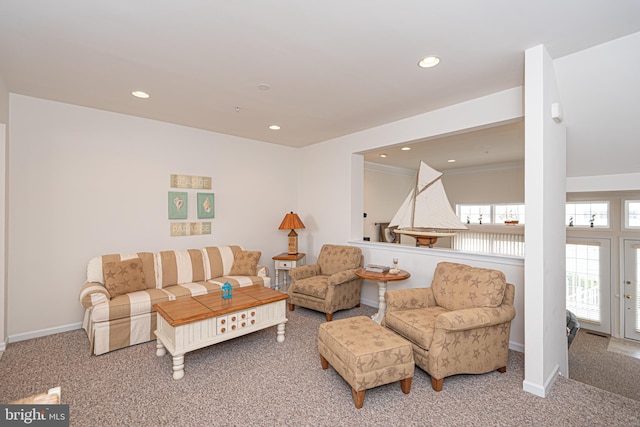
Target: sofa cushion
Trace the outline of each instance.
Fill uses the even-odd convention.
[[[145,281],[147,290],[157,288],[156,283],[155,254],[148,252],[140,252],[136,253],[114,254],[99,256],[92,258],[89,262],[87,268],[87,282],[96,282],[105,285],[104,274],[104,265],[113,262],[117,262],[128,259],[139,258],[142,262]]]
[[[362,253],[360,248],[340,245],[335,245],[325,244],[321,249],[317,262],[323,275],[331,275],[344,270],[355,269],[361,266]]]
[[[157,257],[158,263],[158,268],[159,282],[162,288],[174,285],[201,281],[205,281],[205,265],[202,251],[198,249],[191,249],[189,250],[181,250],[165,251],[159,252]]]
[[[205,280],[209,280],[213,278],[224,276],[229,274],[233,265],[236,254],[240,253],[243,249],[239,246],[219,246],[217,247],[205,247],[202,251],[204,256],[205,266]]]
[[[442,307],[429,307],[427,308],[422,308],[394,311],[386,312],[385,317],[385,326],[419,346],[427,350],[431,347],[436,319],[440,315],[449,311]]]
[[[198,282],[193,282],[170,286],[162,289],[166,292],[170,295],[170,300],[193,296],[203,295],[220,290],[221,286],[217,284],[206,281],[202,281]]]
[[[438,306],[444,307],[448,310],[456,310],[481,307],[497,307],[502,303],[506,287],[506,281],[504,273],[497,270],[474,267],[462,264],[445,262],[439,262],[436,268],[431,286],[433,289],[434,297]]]
[[[92,322],[96,323],[131,317],[142,314],[146,314],[154,312],[152,306],[156,303],[171,300],[170,295],[162,289],[148,289],[141,291],[133,292],[115,297],[105,302],[94,306],[92,312]]]
[[[234,261],[231,269],[228,275],[235,276],[247,276],[256,275],[257,266],[261,256],[261,251],[241,251],[235,255]]]
[[[105,286],[109,293],[111,298],[131,292],[140,291],[146,289],[142,261],[138,258],[133,259],[108,263],[104,265],[104,270]]]

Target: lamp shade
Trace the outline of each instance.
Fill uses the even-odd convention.
[[[296,213],[291,212],[286,214],[283,220],[278,229],[285,230],[302,229],[306,228]]]

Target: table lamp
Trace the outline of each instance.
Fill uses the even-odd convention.
[[[305,227],[298,215],[292,212],[286,214],[282,222],[279,227],[280,230],[284,230],[289,229],[291,230],[288,236],[288,254],[293,255],[298,254],[297,239],[297,234],[294,229],[304,229]]]

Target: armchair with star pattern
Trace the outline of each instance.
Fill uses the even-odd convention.
[[[515,316],[514,302],[515,286],[506,282],[504,273],[500,271],[441,261],[436,267],[431,287],[394,290],[387,291],[385,298],[387,307],[383,325],[411,342],[413,348],[415,364],[431,376],[432,386],[435,391],[441,391],[445,377],[458,374],[483,374],[496,370],[502,373],[506,372],[511,321]]]

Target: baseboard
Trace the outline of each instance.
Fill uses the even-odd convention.
[[[547,378],[547,379],[543,385],[535,384],[528,381],[527,380],[523,381],[523,390],[525,391],[543,398],[547,396],[548,392],[560,373],[560,369],[559,365],[556,365],[552,373]]]
[[[523,344],[512,342],[514,341],[509,341],[509,349],[522,353],[526,352],[524,350],[525,348]]]
[[[0,342],[0,352],[2,352],[6,350],[6,342]]]
[[[379,304],[379,300],[377,299],[373,300],[363,299],[361,297],[361,304],[362,304],[376,308],[378,308]]]
[[[82,327],[82,323],[80,322],[78,323],[70,324],[57,327],[38,330],[19,334],[11,335],[8,338],[8,343],[12,343],[55,334],[79,329]]]

